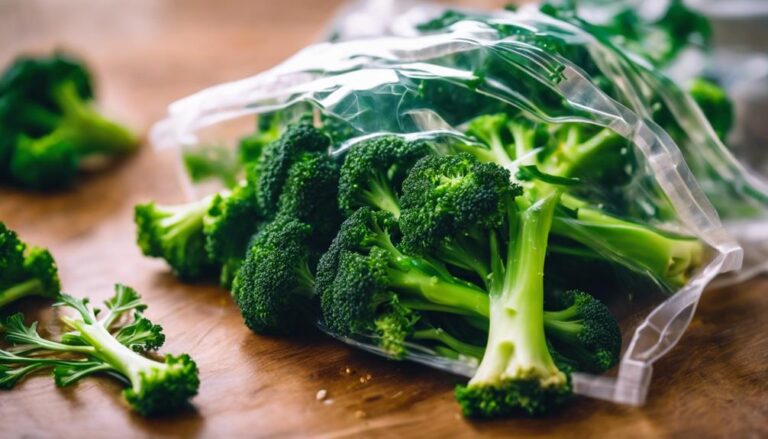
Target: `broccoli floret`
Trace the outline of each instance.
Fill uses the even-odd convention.
[[[320,118],[322,125],[320,129],[327,135],[329,136],[333,145],[337,147],[342,143],[354,137],[358,136],[362,133],[354,127],[351,123],[343,119],[323,113]]]
[[[279,139],[265,146],[264,150],[257,166],[258,171],[249,176],[249,183],[255,188],[257,200],[263,212],[276,212],[278,205],[278,201],[282,192],[291,167],[304,153],[329,153],[330,139],[319,130],[306,123],[300,123],[288,126]]]
[[[60,290],[60,283],[56,263],[48,250],[36,247],[29,247],[19,239],[18,235],[0,222],[0,309],[12,302],[30,296],[56,297]]]
[[[250,239],[260,227],[264,220],[264,216],[258,207],[253,188],[242,182],[231,191],[224,191],[213,196],[210,206],[203,219],[203,231],[205,238],[205,249],[209,258],[222,266],[220,281],[223,286],[228,287],[245,255]]]
[[[137,205],[135,209],[135,221],[137,228],[137,242],[144,255],[164,259],[177,275],[181,278],[190,280],[202,277],[214,271],[216,266],[206,251],[206,239],[203,231],[204,227],[204,217],[209,210],[212,202],[211,196],[185,205],[167,206],[158,205],[153,202]]]
[[[107,315],[99,319],[87,299],[79,299],[63,294],[55,306],[66,307],[77,311],[77,315],[63,315],[60,320],[72,331],[64,335],[60,342],[42,338],[37,331],[37,322],[26,327],[22,314],[17,314],[6,320],[6,340],[23,348],[12,351],[0,351],[0,383],[7,389],[32,372],[53,368],[56,384],[61,387],[66,386],[94,373],[101,373],[118,376],[126,381],[128,386],[123,392],[123,396],[133,409],[145,416],[173,411],[187,405],[190,398],[197,393],[199,382],[196,364],[186,354],[178,356],[166,355],[162,362],[146,358],[132,349],[147,349],[161,345],[164,339],[160,328],[141,317],[141,311],[145,308],[136,291],[118,284],[115,296],[106,303],[108,310]],[[122,326],[115,324],[134,310],[133,320]]]
[[[573,361],[578,370],[601,372],[608,370],[618,362],[621,348],[621,333],[616,321],[606,306],[589,294],[579,291],[572,290],[564,293],[560,299],[562,309],[555,311],[545,311],[544,316],[545,330],[548,338],[559,353]]]
[[[255,132],[241,139],[239,143],[239,158],[242,163],[253,163],[258,162],[266,146],[270,143],[275,141],[280,137],[285,119],[285,115],[280,111],[272,113],[259,114],[257,121],[257,128]]]
[[[348,217],[360,207],[367,206],[387,211],[397,218],[400,214],[399,190],[403,180],[417,160],[431,152],[429,146],[420,142],[407,142],[398,136],[381,136],[353,145],[348,152],[341,169],[339,188],[339,205]]]
[[[718,137],[722,140],[725,140],[733,125],[734,119],[734,112],[733,105],[726,93],[721,87],[714,83],[703,78],[695,78],[689,86],[689,93],[701,109],[713,128]]]
[[[35,189],[60,188],[70,184],[77,172],[82,159],[91,156],[120,156],[134,151],[139,143],[137,137],[122,126],[101,116],[91,105],[93,94],[90,76],[86,68],[81,62],[60,54],[56,54],[50,57],[38,58],[23,57],[13,62],[0,79],[0,123],[5,140],[0,165],[4,160],[10,180],[23,186]]]
[[[362,207],[343,223],[340,231],[318,264],[316,287],[320,298],[324,324],[335,333],[346,336],[365,334],[374,334],[383,340],[384,346],[392,355],[399,355],[403,349],[392,347],[402,345],[393,341],[403,339],[403,335],[411,332],[410,323],[414,319],[404,311],[413,310],[445,310],[452,314],[476,316],[488,315],[487,297],[481,288],[452,276],[442,267],[426,259],[405,254],[398,249],[393,240],[398,235],[397,224],[391,213]]]
[[[312,226],[313,232],[312,247],[321,251],[325,250],[336,233],[342,220],[337,198],[339,179],[339,167],[336,161],[326,153],[304,153],[294,164],[289,171],[283,190],[278,203],[278,214],[295,218]]]
[[[313,257],[309,249],[312,238],[312,227],[288,216],[280,216],[265,227],[255,238],[234,281],[232,294],[248,327],[259,333],[291,334],[311,326],[315,322],[316,306],[314,287],[314,276],[310,268]]]
[[[183,149],[182,154],[182,160],[191,181],[195,183],[213,179],[219,180],[225,187],[232,188],[238,184],[238,174],[240,173],[242,166],[234,152],[226,147],[217,145],[199,145],[197,146]]]

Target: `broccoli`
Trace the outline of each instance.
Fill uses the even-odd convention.
[[[239,271],[234,280],[232,294],[247,326],[257,333],[289,334],[297,332],[312,325],[315,321],[314,278],[311,268],[313,257],[309,243],[312,238],[312,227],[288,216],[280,216],[264,227],[255,238]]]
[[[458,387],[456,395],[466,415],[481,417],[495,417],[518,411],[534,414],[543,412],[563,401],[571,393],[569,371],[560,369],[551,355],[545,330],[544,295],[544,265],[551,226],[562,192],[558,186],[535,182],[512,183],[510,171],[494,163],[482,163],[468,153],[425,157],[416,164],[403,184],[401,224],[404,246],[420,254],[431,255],[441,261],[471,273],[484,285],[488,303],[488,324],[486,349],[477,371],[467,387]],[[612,354],[603,364],[613,365],[619,356],[614,344],[599,347]],[[595,318],[601,324],[618,330],[608,311]],[[596,348],[580,339],[581,348],[573,347],[576,352]],[[616,340],[607,336],[597,343]],[[564,310],[562,318],[571,316]]]
[[[691,96],[698,105],[712,126],[715,132],[720,139],[724,141],[733,126],[734,118],[734,113],[733,104],[723,89],[715,83],[702,78],[694,78],[690,84],[688,90]]]
[[[178,356],[166,355],[162,362],[147,358],[134,351],[158,348],[163,342],[162,329],[140,316],[145,307],[136,292],[128,287],[116,284],[116,294],[105,303],[108,310],[105,316],[100,318],[95,310],[89,306],[87,299],[80,299],[67,295],[61,295],[56,306],[70,308],[77,311],[76,315],[63,315],[60,320],[72,331],[63,335],[60,341],[48,340],[39,335],[36,322],[27,327],[21,314],[12,315],[6,322],[6,340],[17,347],[10,350],[0,350],[0,385],[8,389],[31,373],[51,369],[57,386],[64,387],[92,374],[101,373],[112,375],[124,380],[128,386],[122,394],[130,406],[140,414],[147,416],[176,410],[187,405],[190,398],[197,393],[199,382],[197,366],[186,354]],[[125,325],[120,326],[119,322],[129,316],[131,311],[135,312]]]
[[[414,321],[407,313],[413,310],[447,310],[450,314],[473,316],[488,316],[487,295],[480,287],[452,276],[442,267],[424,258],[407,255],[398,249],[394,241],[399,233],[397,224],[392,213],[362,207],[343,223],[338,234],[318,264],[315,286],[320,299],[324,324],[331,330],[340,335],[375,334],[388,342],[388,349],[394,356],[402,351],[397,340],[403,340],[403,335],[411,332],[410,322]]]
[[[183,149],[182,154],[182,160],[185,168],[192,182],[196,183],[208,180],[215,179],[219,180],[226,187],[231,188],[237,185],[238,181],[238,176],[242,167],[233,151],[223,146],[213,145],[199,145],[197,146]]]
[[[125,128],[101,116],[91,105],[93,94],[91,79],[86,67],[79,61],[61,54],[55,54],[49,57],[38,58],[22,57],[13,62],[0,79],[0,130],[5,138],[0,155],[0,166],[4,166],[2,174],[8,175],[11,182],[33,189],[48,189],[64,187],[71,183],[77,172],[82,159],[92,156],[120,156],[134,151],[139,143],[137,137]]]
[[[367,206],[387,211],[397,218],[400,214],[399,192],[401,183],[417,160],[431,152],[430,148],[427,144],[419,142],[408,142],[397,136],[381,136],[352,145],[345,158],[341,170],[339,185],[339,205],[346,215],[351,215],[360,207]]]
[[[319,152],[328,154],[330,146],[330,139],[321,131],[306,123],[300,123],[288,126],[279,139],[265,146],[257,166],[258,171],[249,175],[249,183],[255,188],[257,201],[263,212],[276,212],[279,199],[286,181],[291,166],[305,153]]]
[[[153,202],[137,205],[135,209],[135,221],[137,228],[137,242],[144,255],[163,258],[179,277],[190,280],[202,277],[212,272],[216,266],[206,251],[206,240],[203,232],[205,215],[209,211],[213,198],[208,197],[185,205],[167,206],[158,205]]]
[[[19,239],[18,235],[0,222],[0,309],[12,302],[30,296],[56,297],[60,290],[60,283],[56,263],[48,250],[35,247],[29,247]]]
[[[259,114],[257,121],[257,128],[255,132],[240,139],[239,144],[239,158],[241,163],[257,163],[263,152],[266,145],[277,140],[280,136],[282,131],[282,124],[286,116],[281,112]]]

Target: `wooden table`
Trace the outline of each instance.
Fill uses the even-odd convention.
[[[0,394],[0,436],[59,437],[194,436],[226,438],[248,436],[403,436],[444,437],[484,435],[651,437],[659,436],[710,437],[768,436],[768,341],[765,330],[768,310],[768,280],[763,278],[729,290],[708,291],[682,343],[657,364],[647,406],[634,409],[580,398],[558,416],[475,423],[462,419],[451,393],[459,378],[415,365],[392,362],[357,351],[319,335],[295,339],[255,336],[245,328],[227,293],[216,286],[182,284],[169,274],[162,262],[143,258],[135,244],[131,210],[135,203],[152,199],[162,202],[183,201],[171,154],[158,153],[146,144],[138,155],[108,172],[87,176],[72,192],[46,195],[0,189],[0,218],[29,241],[50,247],[58,259],[65,291],[101,300],[110,294],[115,281],[133,285],[149,302],[148,317],[164,325],[168,341],[162,352],[190,352],[200,366],[202,383],[192,411],[164,419],[144,419],[128,411],[119,397],[120,385],[109,379],[88,379],[73,387],[59,391],[47,375],[30,379],[14,391]],[[6,0],[0,3],[0,62],[5,65],[16,52],[67,47],[85,56],[97,74],[102,105],[143,132],[163,115],[169,102],[212,84],[242,78],[268,68],[320,36],[325,21],[331,17],[337,1],[192,1]],[[43,302],[25,304],[22,309],[45,320],[53,316]],[[316,393],[323,388],[329,393],[326,402],[316,401]]]

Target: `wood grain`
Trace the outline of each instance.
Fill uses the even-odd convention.
[[[132,205],[143,200],[182,201],[172,155],[160,153],[145,145],[139,154],[109,172],[86,176],[71,192],[45,195],[0,188],[0,218],[32,242],[50,247],[58,258],[65,290],[103,300],[117,281],[134,286],[149,302],[148,316],[164,326],[168,340],[163,352],[190,352],[200,365],[202,385],[193,410],[168,418],[147,420],[133,414],[121,403],[119,385],[109,379],[88,379],[69,389],[57,390],[48,376],[31,378],[15,391],[0,394],[0,437],[307,437],[377,436],[388,437],[536,436],[541,437],[768,437],[768,340],[764,333],[768,303],[768,278],[759,279],[733,289],[708,291],[682,343],[657,364],[647,406],[632,408],[579,398],[559,415],[541,419],[519,419],[491,422],[469,422],[461,418],[451,393],[459,378],[411,364],[396,363],[359,352],[319,335],[295,339],[254,336],[245,327],[226,292],[214,286],[181,284],[169,274],[162,263],[142,257],[133,242]],[[84,55],[98,75],[102,105],[143,132],[163,115],[167,103],[211,84],[244,77],[267,68],[317,38],[338,1],[189,1],[7,0],[0,3],[0,64],[6,64],[17,51],[45,51],[64,46]],[[47,321],[55,316],[43,301],[24,304],[22,309]],[[326,402],[315,400],[320,389],[327,390]]]

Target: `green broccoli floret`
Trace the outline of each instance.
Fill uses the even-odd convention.
[[[279,112],[260,114],[258,117],[256,131],[249,135],[240,139],[239,146],[239,156],[241,163],[245,164],[258,162],[266,146],[279,138],[286,118],[282,112],[278,111]]]
[[[394,241],[399,232],[396,221],[391,213],[362,207],[343,223],[337,236],[318,264],[316,286],[320,298],[324,324],[335,333],[345,336],[364,334],[373,334],[382,339],[384,348],[394,355],[402,353],[402,345],[394,341],[404,339],[403,335],[411,332],[410,323],[414,317],[407,314],[411,311],[428,310],[447,310],[450,314],[476,316],[488,315],[487,297],[481,288],[450,275],[443,267],[423,258],[406,255],[397,248]]]
[[[288,216],[280,216],[265,227],[255,238],[234,281],[232,294],[248,327],[259,333],[288,334],[298,332],[314,324],[317,312],[314,288],[314,276],[310,267],[313,263],[309,243],[312,238],[312,227]]]
[[[182,149],[182,161],[191,181],[195,183],[213,179],[218,179],[226,188],[232,188],[238,184],[238,176],[241,172],[242,166],[234,152],[226,147],[218,145],[200,145]]]
[[[72,331],[65,334],[60,341],[47,340],[39,335],[36,322],[26,327],[22,314],[17,314],[6,320],[6,341],[20,347],[14,351],[6,350],[0,351],[0,384],[6,388],[10,388],[21,379],[34,372],[53,368],[53,374],[57,385],[61,387],[69,385],[87,376],[97,373],[115,375],[125,380],[129,386],[122,393],[133,409],[145,416],[173,411],[187,405],[190,398],[197,393],[199,382],[196,364],[186,354],[178,356],[166,355],[162,362],[153,360],[136,353],[133,349],[147,349],[160,345],[164,339],[158,326],[145,323],[140,313],[145,307],[136,293],[130,288],[118,285],[115,296],[107,302],[108,314],[100,319],[85,299],[79,299],[66,295],[61,295],[57,306],[70,308],[77,311],[77,315],[63,315],[60,320]],[[134,319],[123,326],[115,324],[134,310]],[[142,331],[129,330],[140,327]]]
[[[0,222],[0,309],[12,302],[30,296],[56,297],[60,290],[60,283],[56,263],[48,250],[35,247],[29,247],[19,239],[18,235]]]
[[[333,146],[337,147],[344,142],[354,137],[361,135],[361,132],[354,127],[351,123],[341,118],[323,113],[321,113],[320,120],[322,125],[320,129],[327,135],[330,137]]]
[[[715,83],[702,78],[694,78],[690,85],[688,90],[691,96],[701,109],[713,128],[718,137],[722,140],[725,140],[733,125],[734,119],[734,112],[733,105],[726,93],[725,90]]]
[[[325,153],[304,153],[297,160],[290,169],[278,202],[278,215],[292,217],[312,226],[313,232],[312,247],[317,250],[324,251],[336,233],[342,221],[337,199],[339,179],[339,165],[332,157]]]
[[[137,227],[137,242],[144,255],[163,258],[179,277],[190,280],[202,277],[214,271],[216,265],[210,258],[206,249],[206,239],[203,231],[204,227],[204,217],[209,210],[212,202],[211,196],[185,205],[167,206],[158,205],[153,202],[142,204],[136,206],[134,219]]]
[[[264,150],[257,166],[258,171],[249,176],[249,183],[256,189],[256,198],[262,211],[272,213],[276,212],[278,205],[278,201],[283,190],[291,166],[305,153],[319,152],[328,154],[330,146],[330,139],[319,130],[306,123],[301,123],[288,126],[279,139],[265,146]]]
[[[35,189],[60,188],[70,184],[77,172],[82,159],[92,156],[120,156],[134,151],[139,143],[137,137],[122,126],[101,116],[91,105],[93,94],[90,76],[86,68],[81,62],[60,54],[49,57],[39,58],[20,57],[8,68],[0,79],[0,130],[6,138],[3,155],[8,175],[13,183]]]
[[[618,363],[622,343],[620,330],[616,321],[606,306],[589,294],[579,291],[572,290],[564,293],[560,299],[561,310],[544,312],[544,323],[546,335],[556,350],[565,357],[573,361],[578,370],[597,372],[606,371]]]
[[[400,214],[399,190],[403,180],[417,160],[431,152],[429,146],[420,142],[408,142],[397,136],[381,136],[355,144],[348,151],[341,169],[339,188],[339,205],[347,216],[351,215],[360,207],[367,206],[387,211],[397,218]]]

